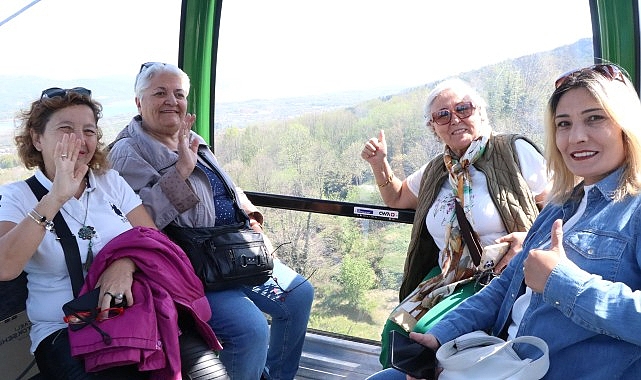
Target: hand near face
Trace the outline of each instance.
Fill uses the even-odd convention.
[[[380,130],[378,138],[371,138],[365,145],[361,153],[361,157],[371,165],[374,166],[378,164],[382,164],[385,159],[387,155],[387,146],[384,131]]]
[[[88,170],[87,164],[77,164],[82,142],[75,134],[65,133],[62,137],[56,144],[52,158],[55,165],[55,174],[52,185],[51,194],[62,203],[65,202],[75,195],[82,183]]]
[[[559,261],[567,258],[562,243],[563,239],[562,220],[558,219],[553,223],[551,231],[551,245],[549,250],[534,249],[529,252],[528,256],[524,262],[523,268],[525,276],[525,284],[535,292],[539,293],[543,293],[548,279],[552,271]]]
[[[196,115],[187,113],[184,119],[178,135],[178,160],[176,164],[176,169],[183,180],[187,179],[194,169],[197,162],[198,141],[195,139],[190,142],[190,135],[191,127],[195,121]]]

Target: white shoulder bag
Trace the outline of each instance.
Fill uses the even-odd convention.
[[[437,363],[443,370],[439,376],[439,380],[466,380],[470,379],[481,380],[498,380],[502,379],[519,380],[539,380],[547,373],[549,366],[549,352],[547,344],[542,339],[532,336],[522,336],[507,342],[497,337],[491,336],[482,331],[475,331],[464,335],[442,345],[436,352]],[[516,343],[530,344],[542,350],[543,355],[536,360],[520,358],[511,346]]]

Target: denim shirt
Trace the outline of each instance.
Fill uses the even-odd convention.
[[[641,211],[641,195],[629,196],[615,202],[612,195],[623,172],[622,167],[596,184],[588,194],[586,211],[581,219],[563,235],[563,246],[568,260],[562,259],[552,271],[547,281],[543,294],[534,292],[529,305],[519,326],[518,335],[534,335],[546,340],[550,350],[550,367],[545,379],[637,379],[641,371]],[[544,208],[527,235],[521,253],[514,258],[501,276],[452,311],[429,331],[442,343],[469,332],[481,329],[491,331],[493,335],[503,335],[511,320],[510,316],[515,300],[525,292],[523,263],[529,252],[550,240],[552,223],[557,219],[567,220],[575,213],[583,196],[583,185],[578,185],[569,200],[562,205],[550,204]],[[519,345],[516,349],[519,354],[532,358],[541,355],[535,348],[527,345]]]

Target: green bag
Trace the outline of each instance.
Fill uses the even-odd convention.
[[[422,333],[427,331],[435,324],[439,321],[450,311],[457,307],[460,303],[480,289],[476,285],[474,280],[458,288],[451,294],[440,301],[418,320],[412,331]],[[404,335],[408,335],[407,331],[388,318],[381,334],[381,352],[379,360],[384,368],[390,368],[390,354],[389,350],[390,336],[392,330],[398,331]],[[427,280],[441,273],[441,269],[437,266],[430,271],[423,280]]]

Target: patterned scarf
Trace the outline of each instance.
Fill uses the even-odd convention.
[[[445,238],[446,244],[441,254],[441,263],[442,270],[441,274],[419,284],[420,290],[415,296],[414,301],[421,301],[422,307],[429,309],[445,297],[452,293],[458,285],[469,282],[475,272],[475,267],[468,250],[463,241],[456,215],[453,211],[447,228]],[[453,194],[458,200],[466,213],[468,220],[472,221],[470,212],[471,208],[471,178],[469,170],[469,166],[476,162],[484,154],[490,134],[485,134],[473,141],[461,158],[457,158],[453,151],[446,145],[444,155],[444,163],[449,172],[449,181],[452,187]]]

